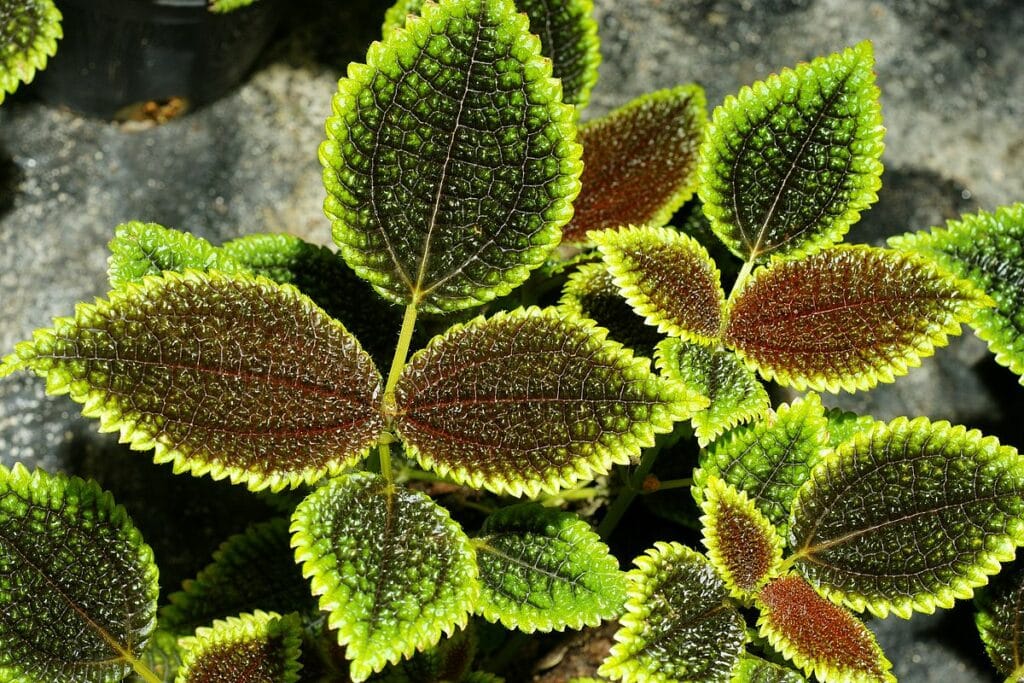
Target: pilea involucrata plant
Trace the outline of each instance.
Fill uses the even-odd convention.
[[[1024,207],[1019,205],[892,241],[892,249],[838,244],[878,191],[883,132],[870,43],[771,76],[727,99],[708,122],[701,88],[686,85],[642,97],[602,119],[577,124],[596,77],[597,40],[590,2],[489,0],[400,1],[388,14],[383,36],[340,82],[320,153],[336,252],[286,235],[252,235],[218,246],[186,233],[139,221],[119,226],[110,247],[110,293],[22,342],[0,365],[0,376],[25,368],[45,377],[49,393],[70,395],[106,431],[182,473],[223,478],[267,495],[287,514],[226,540],[209,566],[161,602],[153,556],[124,510],[93,482],[16,467],[0,475],[0,678],[15,681],[204,681],[265,680],[495,681],[470,616],[529,633],[587,626],[620,617],[616,643],[596,675],[629,681],[887,681],[892,667],[856,612],[907,617],[969,597],[1024,543],[1024,465],[1014,449],[966,428],[914,417],[887,422],[826,409],[813,391],[773,410],[763,380],[814,391],[865,390],[905,373],[969,322],[1014,373],[1024,371]],[[706,554],[675,541],[659,542],[626,573],[604,542],[643,485],[691,488]],[[997,666],[1020,676],[1012,588],[991,596],[978,619]],[[700,447],[699,467],[674,483],[653,477],[655,464]],[[676,229],[666,224],[696,193],[700,206]],[[609,497],[580,516],[569,502]],[[558,306],[536,305],[563,284]]]
[[[52,0],[0,0],[0,103],[22,83],[31,82],[37,71],[45,68],[47,62],[56,52],[57,42],[62,36],[61,15]]]

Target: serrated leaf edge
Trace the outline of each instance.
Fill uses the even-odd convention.
[[[0,62],[0,105],[8,94],[15,92],[21,83],[31,83],[37,71],[42,71],[46,67],[48,60],[56,54],[58,40],[63,39],[62,15],[52,0],[34,0],[35,4],[39,5],[42,16],[34,43],[24,51],[11,54]]]
[[[228,647],[252,640],[263,640],[271,636],[271,628],[280,628],[286,669],[275,683],[294,683],[299,680],[301,646],[302,642],[302,628],[297,615],[291,614],[283,617],[276,612],[257,611],[214,621],[211,626],[198,628],[193,636],[179,638],[179,646],[182,651],[182,663],[174,683],[188,683],[191,666],[210,648],[221,646]]]

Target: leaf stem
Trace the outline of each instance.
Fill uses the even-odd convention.
[[[597,533],[603,540],[607,540],[642,488],[643,481],[652,468],[662,447],[660,439],[654,446],[645,450],[637,468],[620,491],[617,497],[609,507],[608,511],[597,528]]]
[[[385,416],[393,416],[396,410],[395,401],[395,388],[406,362],[417,317],[417,304],[414,300],[406,308],[395,351],[382,398],[381,409]],[[390,444],[393,438],[389,433],[385,433],[378,443],[378,449],[380,464],[380,471],[389,487],[393,486],[393,478],[390,455]]]
[[[130,657],[129,662],[136,673],[148,683],[163,683],[162,679],[159,677],[140,660],[134,657]]]
[[[681,478],[677,479],[659,481],[656,489],[649,491],[643,491],[644,494],[652,493],[656,493],[660,491],[692,486],[693,482],[693,478]]]
[[[378,444],[378,448],[380,468],[380,472],[387,483],[389,488],[393,488],[393,479],[390,455],[390,439],[383,439]]]
[[[727,301],[732,302],[735,297],[744,287],[755,265],[755,257],[752,257],[744,263],[735,280],[728,297]]]

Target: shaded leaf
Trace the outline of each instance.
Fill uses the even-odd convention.
[[[605,339],[605,331],[586,320],[565,317],[554,309],[531,308],[501,313],[452,327],[409,361],[396,385],[395,429],[422,466],[461,483],[499,493],[534,496],[541,491],[551,492],[607,472],[613,463],[625,464],[654,442],[654,434],[671,432],[673,422],[687,417],[705,401],[665,382],[651,372],[649,360],[634,357],[631,351]]]
[[[992,213],[984,212],[963,216],[960,221],[949,221],[945,230],[935,229],[928,233],[917,233],[890,238],[890,245],[900,249],[922,253],[932,258],[957,275],[967,279],[995,299],[995,308],[979,310],[970,323],[996,356],[996,361],[1021,377],[1020,381],[1024,385],[1024,202],[1002,207]]]
[[[8,93],[13,93],[21,83],[28,83],[32,81],[37,70],[44,69],[48,59],[56,54],[57,42],[63,35],[61,24],[62,17],[52,0],[0,0],[0,104]]]
[[[503,683],[506,680],[492,673],[484,671],[474,671],[465,675],[458,683]]]
[[[364,472],[342,476],[314,492],[296,509],[291,526],[296,561],[302,563],[304,575],[312,580],[313,593],[320,596],[320,609],[329,613],[329,622],[350,661],[350,676],[360,682],[387,665],[438,643],[443,635],[465,626],[479,591],[475,553],[469,540],[447,512],[422,493],[391,487],[382,477]]]
[[[144,666],[157,677],[160,683],[174,683],[182,660],[182,651],[178,644],[178,637],[174,634],[162,629],[154,631],[140,659]],[[137,673],[133,672],[126,680],[130,683],[152,683]]]
[[[661,333],[704,344],[715,344],[720,334],[725,298],[721,287],[719,271],[705,249],[693,238],[672,228],[631,227],[620,230],[590,233],[590,237],[597,243],[604,261],[626,300],[648,324],[656,326]]]
[[[830,597],[860,611],[867,609],[880,617],[892,612],[907,618],[913,610],[931,613],[937,607],[951,607],[955,599],[970,598],[975,587],[986,584],[989,575],[999,572],[999,563],[1013,559],[1015,546],[1024,543],[1024,463],[1013,448],[999,445],[997,439],[944,422],[899,418],[840,445],[833,454],[820,463],[799,492],[793,506],[789,541],[794,550],[794,567]]]
[[[645,94],[604,117],[584,124],[580,130],[584,167],[581,192],[575,201],[573,218],[564,229],[564,241],[584,243],[590,230],[617,229],[627,225],[664,226],[680,206],[693,195],[696,188],[697,155],[707,122],[704,90],[694,84]]]
[[[281,617],[275,613],[256,612],[213,622],[213,627],[198,628],[194,637],[182,639],[183,659],[175,683],[212,683],[222,681],[271,681],[275,683],[294,683],[299,680],[301,645],[301,623],[296,615]]]
[[[705,558],[698,553],[677,543],[657,543],[654,548],[633,561],[638,567],[627,574],[631,583],[621,628],[615,635],[616,643],[599,669],[600,676],[629,683],[669,683],[676,680],[699,681],[728,681],[743,651],[746,634],[743,618],[728,599],[726,587]]]
[[[765,377],[801,390],[807,387],[834,392],[864,390],[903,374],[948,341],[946,336],[960,334],[960,323],[968,321],[979,307],[989,305],[987,297],[966,281],[947,277],[922,259],[892,251],[860,246],[845,246],[828,249],[797,261],[778,262],[757,272],[731,304],[724,340]]]
[[[810,675],[816,675],[821,681],[894,682],[896,678],[890,672],[891,664],[884,656],[874,636],[863,623],[847,610],[830,602],[821,596],[800,576],[789,575],[771,581],[759,594],[757,602],[760,612],[758,623],[760,633],[776,649]]]
[[[781,72],[740,90],[737,97],[730,96],[714,111],[709,132],[700,151],[699,192],[714,231],[737,256],[748,261],[770,253],[795,257],[839,241],[864,210],[876,201],[880,184],[883,129],[871,45],[867,40],[854,47]]]
[[[868,415],[858,415],[852,412],[842,410],[838,408],[832,408],[825,411],[824,415],[828,422],[828,447],[835,448],[842,442],[852,439],[856,434],[868,431],[881,422]]]
[[[158,592],[156,567],[151,551],[122,508],[95,483],[37,471],[31,474],[19,463],[11,470],[0,468],[0,658],[0,680],[57,683],[105,683],[123,680],[140,656],[154,627]]]
[[[20,343],[0,368],[0,375],[26,367],[47,378],[48,393],[67,393],[83,406],[84,415],[100,418],[101,431],[120,431],[121,439],[139,450],[154,448],[156,462],[173,462],[175,469],[245,483],[252,489],[275,489],[316,480],[358,461],[380,432],[383,422],[375,404],[381,376],[353,336],[296,290],[259,277],[189,271],[184,275],[171,273],[112,291],[109,301],[78,305],[74,318],[57,318],[52,329],[37,330],[32,341]]]
[[[371,676],[368,680],[374,683],[432,683],[464,681],[463,677],[474,658],[476,651],[476,637],[471,623],[469,628],[456,631],[451,637],[442,639],[437,646],[415,654],[409,659],[403,660],[384,669],[381,673]]]
[[[807,683],[806,679],[796,671],[752,655],[745,654],[740,660],[730,683]]]
[[[979,591],[976,600],[977,611],[975,617],[977,627],[987,653],[995,667],[1009,680],[1020,681],[1024,676],[1024,652],[1021,648],[1024,641],[1024,574],[1020,560],[1004,568],[990,584]]]
[[[659,343],[656,353],[656,363],[663,376],[682,384],[692,391],[709,399],[710,405],[693,416],[692,423],[700,446],[705,447],[723,433],[742,423],[764,416],[770,410],[770,401],[766,390],[754,374],[731,352],[670,338]]]
[[[536,504],[522,504],[501,509],[487,518],[478,538],[474,539],[482,589],[477,611],[490,621],[527,632],[574,629],[597,625],[620,614],[626,599],[625,574],[618,569],[618,562],[588,523],[573,514],[546,508]]]
[[[189,233],[166,228],[157,224],[132,221],[117,226],[114,237],[109,244],[108,279],[111,287],[116,288],[130,282],[139,282],[149,275],[160,275],[165,271],[183,272],[187,269],[206,270],[214,269],[228,273],[245,272],[247,268],[207,241]]]
[[[428,2],[422,14],[369,47],[366,65],[352,63],[333,101],[334,114],[327,120],[327,139],[319,149],[328,196],[324,207],[334,226],[334,236],[347,263],[387,298],[434,313],[468,308],[504,295],[525,280],[559,242],[562,227],[572,216],[572,202],[579,190],[580,147],[575,141],[574,108],[561,102],[561,85],[551,77],[551,63],[540,55],[540,41],[529,33],[528,21],[509,0],[451,0],[442,7]]]

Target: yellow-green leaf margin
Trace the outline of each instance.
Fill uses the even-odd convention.
[[[63,17],[52,0],[0,0],[0,104],[4,101],[6,95],[14,92],[21,83],[28,83],[32,81],[37,71],[44,69],[48,60],[56,54],[57,41],[63,37],[61,22]]]
[[[302,633],[301,621],[295,613],[285,616],[258,610],[252,613],[214,621],[211,627],[200,627],[193,636],[181,639],[180,644],[183,651],[182,663],[174,683],[208,683],[212,681],[229,680],[243,671],[250,676],[275,683],[294,683],[299,680]]]

